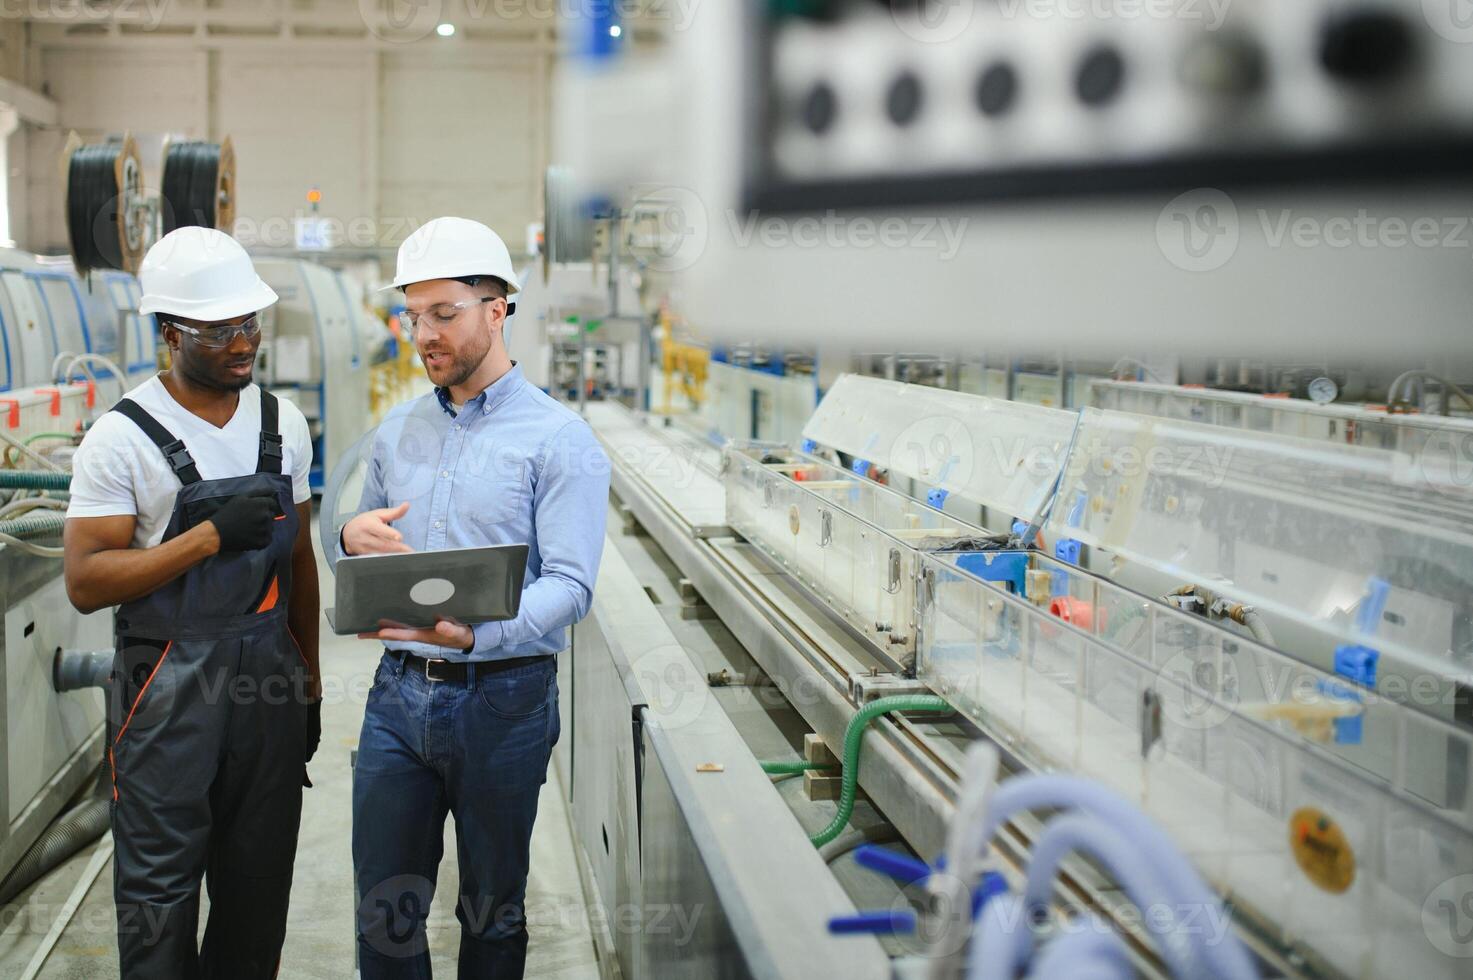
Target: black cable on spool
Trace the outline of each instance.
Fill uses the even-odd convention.
[[[137,257],[130,245],[126,224],[128,217],[128,190],[119,174],[130,165],[136,174],[136,152],[128,143],[104,143],[77,147],[71,155],[68,168],[67,223],[74,261],[79,272],[100,268],[136,271]]]
[[[169,145],[164,162],[161,193],[163,198],[162,221],[164,234],[177,228],[189,226],[220,227],[220,204],[219,195],[221,174],[222,148],[220,144],[203,141],[184,141]]]

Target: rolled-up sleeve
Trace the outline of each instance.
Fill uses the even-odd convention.
[[[476,653],[481,654],[534,641],[583,619],[590,607],[603,546],[609,487],[609,462],[587,423],[578,418],[562,426],[544,446],[533,498],[533,521],[540,562],[537,579],[524,588],[518,615],[511,620],[474,626]]]

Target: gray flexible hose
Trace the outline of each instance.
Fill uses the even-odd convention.
[[[895,828],[887,824],[876,824],[860,829],[848,831],[837,838],[821,846],[817,851],[827,864],[831,864],[836,860],[864,844],[873,844],[888,843],[899,839],[899,835]]]
[[[109,826],[110,818],[109,795],[110,780],[106,761],[99,766],[97,782],[91,795],[56,819],[26,852],[0,887],[0,905],[8,903],[32,884],[102,836]]]

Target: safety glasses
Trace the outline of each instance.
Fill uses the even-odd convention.
[[[238,324],[228,324],[199,328],[189,326],[172,320],[166,321],[175,328],[191,335],[195,343],[201,347],[212,349],[220,349],[229,346],[237,335],[253,340],[260,332],[260,324],[257,316],[253,316]]]
[[[412,342],[421,323],[427,323],[432,329],[440,330],[449,326],[466,310],[482,304],[492,302],[500,297],[491,296],[469,301],[437,304],[422,311],[401,311],[398,315],[398,322]]]

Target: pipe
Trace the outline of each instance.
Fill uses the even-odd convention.
[[[19,512],[38,509],[65,511],[70,503],[66,500],[49,497],[23,497],[12,500],[0,507],[0,519],[8,518]]]
[[[111,359],[97,353],[86,353],[77,355],[69,362],[64,373],[57,380],[68,380],[78,364],[98,364],[108,370],[119,382],[121,392],[126,393],[130,386],[119,365]],[[89,377],[95,385],[97,379],[88,372]]]
[[[70,489],[72,475],[66,471],[44,472],[21,470],[0,470],[0,489],[53,490],[65,491]],[[0,433],[0,438],[7,438],[4,433]],[[46,465],[55,466],[49,460]],[[34,455],[33,450],[25,450]]]
[[[1240,606],[1235,612],[1233,618],[1249,629],[1250,632],[1258,642],[1271,647],[1276,645],[1271,631],[1261,615],[1252,606]]]
[[[863,845],[870,844],[890,843],[898,839],[899,835],[895,828],[887,824],[875,824],[868,827],[848,831],[819,848],[819,854],[827,864],[831,864],[836,860]]]
[[[91,688],[106,688],[109,684],[114,656],[114,649],[100,651],[88,651],[70,650],[58,651],[54,658],[52,675],[53,687],[58,693]]]
[[[0,905],[6,904],[40,878],[73,856],[88,844],[100,837],[108,829],[110,816],[109,782],[106,761],[100,765],[92,795],[63,814],[48,827],[22,857],[0,887]]]
[[[1018,812],[1043,808],[1056,809],[1080,808],[1094,813],[1129,839],[1143,842],[1156,856],[1155,867],[1175,904],[1206,908],[1217,904],[1217,898],[1202,881],[1185,857],[1173,847],[1150,847],[1150,842],[1169,839],[1157,823],[1120,797],[1098,784],[1076,777],[1053,774],[1010,779],[1001,784],[995,792],[984,829],[983,840],[991,841],[1000,827]],[[1244,980],[1256,977],[1250,957],[1237,936],[1229,932],[1221,943],[1209,948],[1218,976]]]
[[[1074,924],[1075,930],[1053,938],[1042,951],[1030,974],[1030,980],[1077,980],[1086,976],[1127,980],[1135,975],[1125,943],[1117,933],[1101,919],[1091,916]]]
[[[951,712],[953,708],[943,699],[934,695],[896,695],[876,699],[864,705],[849,722],[845,733],[841,792],[838,811],[828,827],[809,838],[815,847],[821,847],[834,839],[843,830],[851,816],[856,798],[860,750],[865,731],[872,720],[880,716],[894,711]]]
[[[0,532],[0,548],[9,547],[33,556],[53,559],[64,558],[65,552],[63,547],[55,546],[42,546]]]
[[[770,775],[777,774],[790,774],[797,775],[812,770],[819,770],[836,768],[829,764],[812,763],[804,761],[760,761],[759,764],[764,772]]]
[[[1444,390],[1442,397],[1441,414],[1445,416],[1449,414],[1449,392],[1464,402],[1469,408],[1473,410],[1473,397],[1454,383],[1430,371],[1417,369],[1405,372],[1394,379],[1388,389],[1387,400],[1388,410],[1392,410],[1397,402],[1398,390],[1408,381],[1414,378],[1430,379],[1441,385]]]
[[[0,535],[21,539],[47,536],[61,532],[66,524],[64,515],[57,513],[48,513],[43,515],[4,519],[0,521]]]
[[[1026,960],[1029,937],[1029,927],[1025,920],[1021,898],[1011,894],[1000,894],[993,897],[982,909],[977,934],[973,937],[968,956],[967,980],[1015,980]]]
[[[0,440],[40,465],[43,469],[55,473],[67,473],[62,467],[41,455],[18,439],[4,431],[0,431]],[[56,487],[45,487],[49,489],[66,489],[65,485]],[[25,472],[4,470],[0,472],[9,475],[13,472]],[[0,487],[18,485],[0,483]]]
[[[1168,848],[1170,844],[1137,838],[1128,838],[1096,817],[1074,812],[1052,819],[1033,847],[1024,892],[1024,911],[1047,907],[1059,866],[1067,855],[1078,850],[1102,865],[1142,913],[1159,905],[1165,893],[1150,861],[1141,861],[1143,855]],[[1208,964],[1204,942],[1183,929],[1178,908],[1171,904],[1169,922],[1159,927],[1151,914],[1143,917],[1148,928],[1156,937],[1162,956],[1174,977],[1183,978],[1209,977],[1215,974]]]

